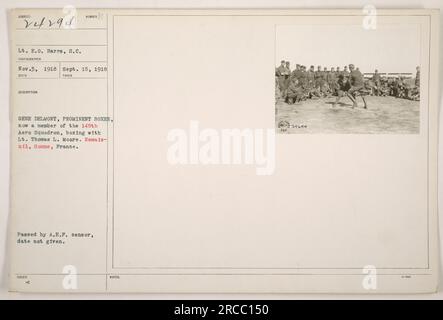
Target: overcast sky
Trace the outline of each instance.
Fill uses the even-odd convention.
[[[289,60],[293,69],[296,63],[306,65],[309,69],[309,65],[333,67],[342,66],[352,63],[360,68],[361,72],[372,72],[377,69],[381,72],[409,72],[415,74],[415,69],[420,63],[420,26],[415,24],[401,25],[379,25],[376,30],[364,30],[361,25],[333,25],[311,26],[299,25],[277,26],[276,35],[276,66],[280,65],[280,60]]]

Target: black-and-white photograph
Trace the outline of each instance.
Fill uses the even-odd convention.
[[[419,25],[385,25],[372,29],[366,29],[361,25],[288,25],[276,26],[275,109],[275,125],[278,133],[315,133],[416,134],[420,132],[420,92],[421,38]]]

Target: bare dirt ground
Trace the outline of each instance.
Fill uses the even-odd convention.
[[[372,133],[395,133],[399,134],[412,133],[419,133],[419,122],[420,117],[419,112],[420,102],[392,97],[387,97],[367,96],[366,99],[368,105],[368,109],[364,109],[362,99],[358,97],[359,108],[352,109],[352,102],[346,97],[342,98],[337,107],[332,107],[335,97],[303,101],[297,104],[289,105],[279,99],[276,104],[276,128],[278,133],[359,133],[363,134]]]

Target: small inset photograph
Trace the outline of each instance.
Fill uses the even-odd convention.
[[[420,81],[421,41],[419,25],[393,25],[378,26],[374,29],[367,30],[361,25],[285,25],[276,27],[275,96],[275,124],[277,133],[288,134],[305,133],[382,134],[418,134],[420,130]]]

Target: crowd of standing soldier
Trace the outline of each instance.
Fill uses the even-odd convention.
[[[391,96],[413,100],[420,100],[420,68],[417,66],[417,73],[415,79],[412,84],[403,77],[390,77],[382,76],[376,69],[371,78],[365,79],[358,68],[351,65],[352,71],[346,66],[342,69],[339,67],[329,69],[318,66],[316,70],[312,65],[308,70],[305,66],[297,64],[294,70],[291,71],[290,62],[282,60],[280,66],[276,68],[275,75],[276,79],[275,83],[277,96],[290,104],[309,99],[337,96],[337,100],[342,96],[347,95],[356,104],[354,100],[358,94],[362,97],[366,95],[387,96]],[[352,82],[356,81],[360,83],[357,90],[350,94],[347,92],[356,88]]]

